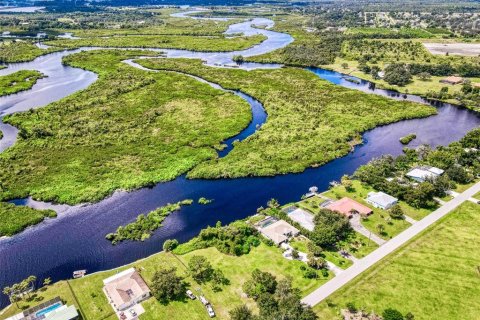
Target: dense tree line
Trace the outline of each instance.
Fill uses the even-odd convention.
[[[245,305],[239,306],[230,311],[230,318],[233,320],[275,320],[279,319],[288,320],[314,320],[318,318],[311,308],[302,303],[299,290],[293,287],[290,279],[285,279],[277,280],[272,274],[255,269],[252,273],[252,277],[245,282],[243,289],[245,293],[256,301],[259,311],[259,315],[254,315]]]

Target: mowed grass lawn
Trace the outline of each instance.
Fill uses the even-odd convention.
[[[373,213],[366,219],[362,220],[362,224],[373,233],[378,235],[385,239],[389,239],[398,234],[410,226],[410,223],[404,220],[391,219],[389,215],[388,211],[376,208],[372,206],[365,201],[369,192],[375,191],[374,189],[364,184],[357,180],[353,180],[353,191],[348,191],[342,186],[337,186],[322,194],[335,200],[340,199],[344,197],[348,197],[373,209]],[[399,204],[406,215],[416,220],[420,220],[429,214],[432,210],[414,208],[402,201],[399,201]],[[385,231],[383,234],[379,234],[377,227],[378,223],[384,225]]]
[[[403,313],[412,312],[416,320],[429,319],[470,320],[479,319],[480,301],[480,250],[478,250],[478,239],[480,239],[480,206],[469,202],[465,203],[419,236],[354,280],[350,284],[333,295],[326,301],[316,306],[315,310],[321,319],[334,319],[347,302],[352,302],[357,306],[380,314],[385,308],[395,308]]]
[[[172,254],[160,253],[122,268],[90,275],[84,278],[69,281],[87,320],[108,319],[115,319],[113,312],[102,290],[103,284],[102,280],[126,268],[136,266],[146,281],[150,282],[155,271],[163,267],[176,267],[179,274],[186,276],[189,287],[195,294],[199,294],[198,288],[212,304],[218,319],[228,319],[228,311],[240,304],[245,303],[255,309],[254,300],[244,297],[242,287],[243,283],[250,278],[251,273],[255,268],[273,273],[278,279],[286,277],[292,277],[294,286],[301,290],[302,295],[306,295],[327,281],[333,275],[315,280],[304,278],[300,267],[305,263],[298,261],[293,261],[283,258],[281,249],[267,246],[262,243],[259,247],[253,249],[249,254],[238,257],[223,254],[214,248],[209,248],[195,251],[184,255],[176,256]],[[209,319],[206,310],[198,300],[189,300],[172,302],[166,305],[161,304],[155,298],[151,298],[142,303],[146,311],[139,319],[166,319],[170,320],[199,319]],[[202,255],[208,258],[214,268],[219,268],[230,281],[230,285],[224,286],[222,291],[214,292],[209,284],[200,286],[187,276],[186,266],[193,255]],[[44,301],[58,295],[69,304],[74,304],[74,300],[66,282],[62,281],[54,284],[45,291],[39,291],[38,295],[42,297]],[[16,307],[12,306],[0,319],[3,319],[18,312]],[[31,302],[30,307],[41,302]]]

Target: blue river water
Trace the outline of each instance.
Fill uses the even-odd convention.
[[[161,251],[164,240],[174,238],[182,242],[192,238],[202,229],[219,221],[226,223],[254,214],[257,209],[273,197],[284,203],[298,200],[312,186],[317,186],[320,190],[328,188],[329,181],[338,180],[344,174],[351,174],[361,165],[384,154],[400,155],[403,147],[398,138],[415,131],[418,138],[411,143],[411,147],[426,143],[432,146],[445,145],[460,138],[468,131],[480,125],[480,117],[471,111],[448,104],[437,103],[438,114],[424,119],[413,119],[378,127],[363,134],[364,143],[348,155],[320,167],[307,169],[303,173],[282,175],[271,177],[252,177],[236,179],[190,180],[183,176],[168,182],[130,192],[118,192],[96,204],[73,206],[54,205],[59,214],[58,218],[50,219],[11,238],[0,239],[0,286],[9,285],[30,275],[35,275],[40,279],[51,277],[54,281],[71,278],[74,270],[87,269],[89,273],[119,266]],[[58,95],[50,96],[63,89],[66,95],[86,87],[97,79],[93,73],[81,73],[78,69],[61,66],[62,52],[35,59],[30,65],[33,69],[41,69],[43,61],[44,71],[51,72],[46,66],[54,67],[67,78],[69,71],[75,75],[71,90],[68,85],[63,87],[53,79],[46,85],[46,79],[31,90],[12,98],[0,100],[0,115],[42,106],[59,99]],[[189,198],[195,200],[201,197],[215,200],[209,205],[194,204],[183,208],[166,219],[163,226],[146,242],[125,242],[114,246],[104,238],[106,234],[134,220],[138,214],[145,213],[166,204]],[[372,84],[358,79],[358,84],[347,80],[343,74],[311,67],[310,71],[331,82],[351,88],[396,99],[405,99],[426,103],[422,98],[414,96],[404,96],[390,91],[375,89]],[[217,53],[221,60],[215,60],[210,52],[203,57],[208,63],[231,63],[231,54]],[[23,198],[14,203],[40,208],[52,206]],[[265,119],[251,125],[236,138],[242,139],[252,134]],[[19,64],[0,71],[8,74],[12,68],[20,69],[26,66]],[[252,112],[264,112],[261,105],[252,106]],[[179,50],[172,50],[168,55],[180,56]],[[1,306],[5,306],[9,301],[2,295]],[[282,35],[285,46],[292,38]],[[280,45],[272,40],[270,50]],[[261,52],[267,49],[260,48],[254,52]]]

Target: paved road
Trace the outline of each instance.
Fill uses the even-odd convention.
[[[352,266],[301,300],[312,307],[326,298],[360,274],[389,254],[423,231],[431,225],[446,215],[464,202],[469,200],[473,195],[480,191],[480,181],[473,186],[450,201],[423,219],[415,223],[409,228],[398,235],[370,254],[357,262]]]

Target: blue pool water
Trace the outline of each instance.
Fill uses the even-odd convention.
[[[36,317],[41,317],[41,316],[46,314],[62,306],[63,305],[59,302],[58,302],[36,313]]]

